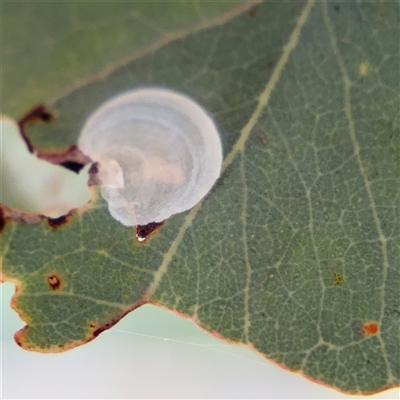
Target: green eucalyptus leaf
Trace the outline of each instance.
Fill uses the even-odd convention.
[[[269,2],[216,21],[214,25],[174,39],[120,66],[110,67],[106,73],[81,85],[51,104],[59,117],[54,125],[34,127],[30,132],[36,146],[61,149],[75,143],[81,126],[90,113],[110,96],[132,88],[151,85],[173,88],[192,96],[209,110],[221,130],[225,153],[224,172],[207,198],[189,212],[172,217],[145,245],[136,242],[133,229],[124,227],[110,217],[107,206],[96,191],[89,207],[72,215],[66,224],[54,230],[44,222],[36,226],[8,221],[3,232],[3,278],[17,282],[20,288],[13,304],[30,326],[17,334],[17,339],[24,348],[41,351],[63,350],[86,342],[145,302],[160,305],[194,320],[199,326],[231,342],[244,343],[277,363],[344,392],[370,394],[400,384],[400,344],[399,175],[399,11],[398,2],[307,2]]]

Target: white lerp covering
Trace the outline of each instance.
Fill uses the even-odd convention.
[[[192,208],[209,192],[221,172],[222,160],[222,147],[220,137],[213,120],[200,105],[185,95],[164,89],[140,89],[127,92],[112,98],[101,106],[89,117],[82,130],[78,142],[79,148],[94,161],[100,164],[101,194],[108,204],[111,215],[126,226],[144,225],[153,222],[160,222],[175,214]]]

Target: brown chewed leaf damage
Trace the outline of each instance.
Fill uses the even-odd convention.
[[[52,164],[59,165],[76,173],[77,173],[87,164],[91,162],[90,158],[83,154],[76,145],[72,145],[67,150],[59,152],[43,152],[39,149],[35,148],[26,132],[27,125],[33,124],[39,122],[49,123],[54,121],[55,117],[53,113],[47,109],[45,105],[38,105],[32,109],[21,118],[19,119],[18,124],[21,136],[25,142],[30,153],[36,152],[39,158],[47,161]]]
[[[61,216],[57,218],[53,218],[47,217],[47,220],[50,227],[54,230],[63,225],[67,224],[68,220],[68,218],[70,215],[70,213],[64,216]]]
[[[1,205],[3,224],[3,229],[8,221],[22,222],[29,224],[37,224],[43,221],[46,217],[42,215],[38,214],[30,213],[17,210]]]
[[[52,164],[59,165],[76,173],[79,173],[82,168],[87,164],[91,162],[91,159],[82,153],[76,145],[71,145],[68,149],[63,151],[43,152],[38,151],[38,157]]]
[[[163,226],[164,222],[158,222],[160,223],[153,222],[146,225],[137,225],[136,230],[136,237],[138,241],[138,242],[142,242],[146,241],[149,237],[153,235]]]
[[[89,325],[90,330],[91,329],[93,333],[93,337],[89,339],[92,340],[98,336],[103,332],[111,328],[115,325],[125,316],[143,305],[147,304],[147,301],[144,301],[144,300],[139,302],[121,314],[115,315],[111,317],[109,321],[101,324],[97,327],[92,321]]]
[[[56,290],[60,290],[64,285],[63,279],[62,279],[60,275],[56,274],[52,274],[48,276],[47,277],[47,282],[51,290],[56,291]]]
[[[25,114],[22,118],[19,119],[18,124],[20,131],[22,137],[25,142],[30,153],[34,153],[34,148],[31,142],[26,133],[26,126],[29,124],[36,123],[40,121],[48,123],[53,121],[55,118],[53,114],[43,105],[38,105]]]

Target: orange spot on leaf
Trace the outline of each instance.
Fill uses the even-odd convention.
[[[364,335],[374,335],[378,332],[379,328],[378,324],[374,323],[368,323],[370,324],[365,324],[363,327],[363,331]]]

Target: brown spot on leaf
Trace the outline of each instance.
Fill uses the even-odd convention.
[[[379,331],[379,327],[377,323],[367,323],[369,324],[364,324],[363,328],[363,332],[365,336],[369,336],[374,335]]]
[[[343,284],[344,280],[343,274],[341,274],[335,273],[334,284],[336,286],[341,286]]]
[[[271,60],[272,61],[268,61],[267,63],[267,67],[268,69],[272,69],[275,65],[275,62]]]
[[[139,242],[143,242],[147,240],[150,236],[154,235],[164,223],[165,222],[158,222],[160,223],[153,222],[146,225],[137,225],[136,230],[136,237]]]
[[[333,6],[334,11],[339,12],[340,10],[340,5],[336,4]]]
[[[251,18],[254,18],[256,16],[258,8],[257,6],[252,6],[254,7],[251,7],[247,13]]]
[[[59,290],[62,288],[63,284],[62,278],[57,274],[52,274],[48,276],[47,277],[47,282],[51,290]]]
[[[268,146],[268,141],[267,139],[263,134],[259,133],[256,136],[257,140],[264,146]]]

